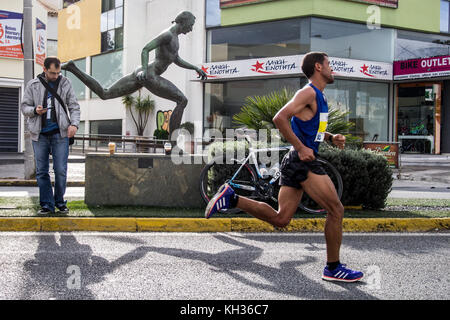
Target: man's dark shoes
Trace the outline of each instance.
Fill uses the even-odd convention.
[[[45,215],[54,213],[54,211],[52,211],[49,209],[45,207],[43,207],[36,213],[39,215]]]
[[[58,207],[59,212],[58,210],[58,213],[63,214],[68,214],[69,212],[69,210],[67,206],[66,205],[62,205],[64,206]]]

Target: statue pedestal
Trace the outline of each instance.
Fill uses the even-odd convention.
[[[202,155],[186,155],[190,164],[174,164],[170,156],[159,154],[117,154],[111,155],[104,153],[90,153],[86,155],[85,184],[85,201],[87,205],[137,205],[167,207],[200,208],[206,207],[199,192],[199,179],[201,170],[204,165],[200,159]]]

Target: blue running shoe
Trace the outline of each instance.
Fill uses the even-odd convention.
[[[218,192],[215,195],[209,202],[206,208],[205,213],[205,217],[206,219],[210,218],[213,214],[221,210],[230,208],[230,204],[231,198],[234,194],[234,190],[226,183],[220,187]]]
[[[340,264],[337,268],[332,271],[329,270],[328,267],[325,267],[322,277],[323,280],[332,281],[350,282],[354,282],[358,281],[363,277],[363,273],[358,271],[356,271],[346,268],[346,264]]]

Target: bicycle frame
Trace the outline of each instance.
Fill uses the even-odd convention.
[[[242,161],[242,163],[238,170],[235,173],[228,183],[232,187],[242,189],[248,191],[255,191],[255,187],[241,185],[233,182],[233,181],[242,169],[250,160],[253,161],[259,180],[263,178],[257,159],[256,154],[262,152],[272,152],[277,151],[290,150],[292,146],[282,146],[284,147],[269,148],[265,148],[259,149],[249,148],[249,154],[245,160],[240,160],[234,159],[239,163]],[[279,175],[272,178],[269,183],[271,185],[277,181],[279,177]]]

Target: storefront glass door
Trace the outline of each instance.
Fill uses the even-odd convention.
[[[437,83],[416,83],[412,84],[402,84],[398,85],[397,118],[398,119],[397,126],[398,141],[400,142],[400,153],[427,153],[429,154],[440,153],[439,147],[440,143],[440,105],[441,85]]]

